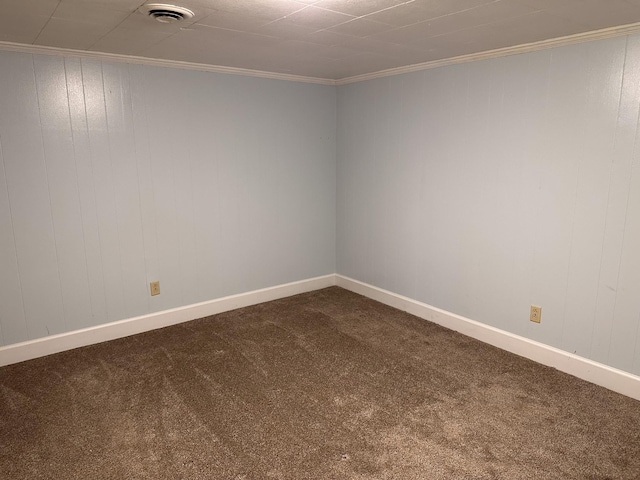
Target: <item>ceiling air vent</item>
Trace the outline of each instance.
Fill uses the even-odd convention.
[[[194,14],[191,10],[178,6],[166,4],[157,4],[146,4],[140,7],[139,11],[148,16],[162,23],[172,23],[186,19],[192,18]]]

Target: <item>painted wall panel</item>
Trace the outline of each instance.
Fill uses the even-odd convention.
[[[108,319],[106,302],[103,263],[92,162],[92,151],[87,121],[85,95],[81,58],[66,58],[65,67],[74,157],[77,177],[77,187],[80,205],[81,223],[83,246],[85,256],[91,308],[91,315],[82,319],[82,327],[103,323]]]
[[[625,229],[629,199],[632,163],[634,158],[638,158],[639,152],[637,144],[639,129],[638,117],[640,110],[640,37],[636,36],[628,38],[618,119],[609,180],[607,209],[595,312],[592,336],[592,355],[596,361],[606,362],[609,357],[621,263],[620,253],[625,237]]]
[[[190,131],[198,133],[198,125],[208,124],[207,128],[217,134],[204,136],[197,133],[191,135],[188,144],[189,151],[199,152],[197,156],[200,160],[191,165],[190,177],[194,184],[192,203],[194,217],[216,219],[212,222],[198,222],[194,237],[194,244],[197,275],[193,278],[198,298],[214,297],[224,291],[220,283],[231,284],[230,279],[234,275],[221,268],[221,261],[229,255],[221,255],[222,247],[221,238],[224,232],[220,227],[219,220],[222,214],[217,198],[220,192],[221,183],[218,172],[218,166],[220,159],[219,137],[228,135],[230,132],[223,130],[224,122],[219,120],[212,124],[209,112],[214,110],[219,112],[220,117],[231,118],[231,109],[221,109],[224,95],[211,95],[198,98],[194,94],[192,104],[197,104],[189,116]],[[194,92],[202,91],[207,86],[208,75],[194,76],[190,90]],[[238,285],[229,285],[229,291],[242,287]],[[233,98],[228,98],[229,108],[234,104]],[[212,138],[216,139],[212,146]]]
[[[150,130],[148,109],[144,98],[145,82],[144,69],[134,66],[130,66],[131,84],[131,98],[133,122],[133,133],[134,137],[139,188],[139,196],[144,254],[144,261],[146,273],[145,286],[161,277],[158,255],[157,238],[156,213],[155,208],[156,203],[153,179],[153,164],[150,152],[150,143],[153,139],[153,134]],[[148,298],[150,312],[162,310],[161,304],[165,296],[161,295]]]
[[[102,68],[104,87],[106,119],[111,158],[111,165],[114,182],[114,191],[118,225],[117,225],[122,277],[122,285],[126,312],[133,317],[148,312],[148,289],[146,280],[140,206],[140,197],[132,116],[129,83],[129,67],[125,64],[104,64]]]
[[[0,341],[8,343],[15,343],[27,337],[27,326],[25,316],[17,258],[16,248],[11,213],[10,202],[6,178],[2,145],[2,140],[0,137],[0,272],[4,272],[0,276]]]
[[[631,36],[452,66],[338,87],[337,272],[342,274],[633,373],[640,373],[640,265],[639,237],[640,221],[637,172],[630,167],[637,164],[639,92],[638,36]],[[529,323],[529,304],[543,306],[542,324]],[[397,252],[410,252],[411,261]]]
[[[334,87],[117,63],[104,63],[91,59],[0,52],[0,132],[2,167],[0,174],[0,289],[0,343],[8,344],[220,297],[335,272],[336,146],[336,91]],[[149,297],[149,281],[161,281],[161,295]]]
[[[561,343],[563,349],[584,356],[591,356],[592,328],[596,307],[600,267],[602,260],[610,177],[616,137],[617,121],[622,90],[623,70],[625,59],[625,37],[615,42],[596,44],[589,51],[589,66],[588,73],[589,89],[585,105],[586,111],[581,154],[577,183],[570,260],[567,285],[567,294]],[[624,147],[619,143],[625,140],[621,136],[618,140],[619,147]]]
[[[37,95],[38,101],[48,188],[51,202],[51,212],[55,239],[56,257],[61,286],[61,292],[64,311],[64,328],[57,332],[85,327],[91,316],[91,305],[80,202],[72,133],[64,58],[49,56],[34,56],[34,63]]]
[[[28,337],[32,339],[65,331],[60,273],[58,267],[56,245],[52,216],[52,206],[43,146],[42,128],[40,119],[35,77],[33,56],[8,53],[2,53],[3,64],[0,70],[0,135],[2,139],[3,157],[11,211],[14,238],[20,275]],[[5,320],[11,323],[15,320],[10,318]],[[12,328],[3,326],[3,331]]]
[[[531,276],[533,280],[532,303],[543,306],[546,321],[542,324],[540,341],[560,348],[565,317],[569,271],[579,174],[581,161],[586,153],[585,136],[589,82],[588,72],[589,66],[588,50],[576,46],[568,48],[550,51],[547,106],[544,129],[543,149],[539,158],[543,171],[537,199],[539,207],[534,223],[535,250]]]
[[[82,59],[81,65],[86,115],[90,149],[90,162],[93,181],[104,285],[104,292],[106,304],[107,320],[112,321],[127,318],[124,295],[116,197],[116,190],[112,162],[111,146],[107,124],[102,64],[98,61]]]
[[[640,338],[640,257],[639,253],[640,237],[640,160],[636,157],[633,163],[630,183],[624,235],[620,263],[620,268],[608,359],[613,364],[624,370],[638,372],[632,369],[638,367],[637,357],[640,346],[637,342]]]
[[[82,59],[0,52],[0,288],[0,344],[6,344],[319,275],[336,272],[634,373],[640,373],[640,176],[639,171],[640,36],[631,36],[401,75],[334,88],[270,80]],[[542,325],[527,321],[531,303],[543,305]],[[147,283],[160,279],[163,294],[150,298]]]

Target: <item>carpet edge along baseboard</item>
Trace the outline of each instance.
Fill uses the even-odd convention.
[[[632,374],[559,349],[479,322],[368,284],[339,274],[336,277],[336,285],[416,316],[440,325],[486,343],[545,365],[640,401],[640,377]]]
[[[201,318],[236,309],[312,291],[335,285],[335,274],[331,274],[247,292],[180,307],[151,313],[139,316],[72,331],[0,347],[0,367],[57,353],[64,351],[133,335]]]
[[[203,302],[83,329],[0,347],[0,367],[72,349],[128,336],[248,306],[336,285],[481,341],[630,397],[640,401],[640,377],[559,349],[467,318],[339,274],[330,274]]]

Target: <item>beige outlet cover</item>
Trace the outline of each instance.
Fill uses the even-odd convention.
[[[542,310],[540,306],[532,305],[531,304],[530,311],[530,321],[538,323],[540,323],[541,319],[541,310]]]

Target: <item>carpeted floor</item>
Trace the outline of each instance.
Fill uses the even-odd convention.
[[[344,290],[334,287],[109,342],[0,368],[0,479],[323,479],[640,479],[640,402],[609,391],[484,344]]]

